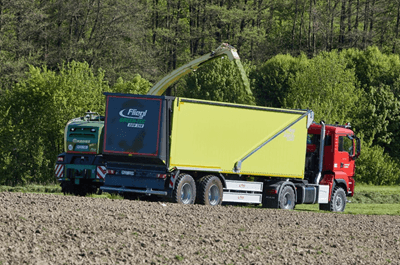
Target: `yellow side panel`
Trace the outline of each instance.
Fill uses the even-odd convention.
[[[266,108],[260,110],[241,108],[231,103],[227,106],[188,102],[175,102],[173,112],[170,166],[184,167],[218,169],[226,173],[234,173],[235,163],[290,124],[303,115],[304,111],[293,113],[276,112]],[[242,163],[241,174],[245,174],[302,178],[304,174],[307,132],[306,124],[308,119],[305,117],[252,155]]]

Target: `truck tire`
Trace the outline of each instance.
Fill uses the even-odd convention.
[[[279,208],[282,209],[289,210],[293,210],[295,206],[295,194],[293,189],[289,186],[284,186],[281,192],[280,193],[279,204]]]
[[[194,180],[190,175],[183,173],[177,177],[177,178],[175,182],[175,187],[173,191],[173,202],[180,204],[194,204],[196,196],[196,185]]]
[[[221,180],[218,177],[210,175],[202,178],[199,182],[197,196],[197,201],[201,204],[205,205],[216,206],[221,205],[223,197],[223,188]]]
[[[327,204],[320,204],[319,207],[320,210],[336,212],[343,212],[345,208],[346,204],[346,196],[345,192],[343,188],[336,186],[338,187],[335,187],[333,193],[332,191],[331,201]]]
[[[62,190],[62,193],[65,195],[73,194],[73,184],[69,181],[63,181],[60,186],[61,186]]]
[[[78,185],[74,184],[73,191],[75,196],[81,196],[85,197],[86,196],[88,192],[87,191],[87,187],[84,185]]]

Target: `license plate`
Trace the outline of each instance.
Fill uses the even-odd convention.
[[[128,175],[133,176],[134,175],[134,171],[128,171],[122,170],[121,173],[123,175]]]

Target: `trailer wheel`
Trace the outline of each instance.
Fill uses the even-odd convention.
[[[198,196],[197,201],[202,204],[205,205],[216,206],[221,205],[223,196],[223,188],[221,180],[218,177],[210,175],[204,177],[199,181],[198,192]]]
[[[280,209],[293,210],[295,206],[295,194],[293,189],[289,186],[285,186],[281,192],[279,200],[279,207]]]
[[[336,187],[332,193],[331,200],[328,204],[321,204],[319,205],[319,209],[322,210],[336,212],[343,212],[345,208],[346,204],[346,195],[344,189],[340,187]]]
[[[175,187],[173,191],[173,201],[180,204],[194,204],[196,196],[196,185],[194,180],[190,175],[183,173],[178,176],[178,177],[175,182]]]

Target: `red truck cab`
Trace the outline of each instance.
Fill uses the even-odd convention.
[[[356,158],[360,155],[360,140],[356,137],[354,133],[350,128],[349,124],[343,125],[325,125],[322,121],[320,124],[313,123],[308,130],[306,164],[306,179],[310,182],[322,185],[329,185],[330,194],[329,199],[331,202],[331,196],[335,195],[337,190],[340,188],[344,191],[345,195],[351,197],[354,193],[354,185],[355,163]],[[322,149],[320,145],[321,131],[324,131],[324,144]],[[318,175],[318,171],[320,171],[320,179],[316,181],[315,176]],[[321,150],[323,150],[323,156],[319,155]],[[324,209],[324,205],[320,208]]]

